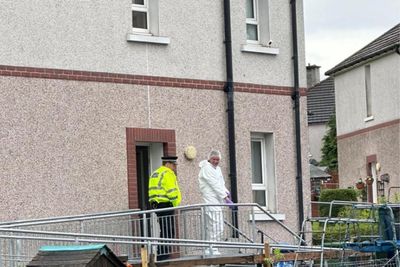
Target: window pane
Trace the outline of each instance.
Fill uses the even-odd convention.
[[[254,13],[254,1],[252,0],[246,0],[246,18],[255,18]]]
[[[263,190],[254,190],[253,193],[253,202],[265,207],[266,205],[266,200],[265,191]]]
[[[138,28],[147,29],[147,13],[145,12],[134,11],[132,12],[133,22],[133,26],[134,28]]]
[[[140,5],[144,5],[144,0],[132,0],[132,3],[135,4]]]
[[[367,115],[368,117],[372,116],[372,100],[371,93],[372,95],[371,86],[371,72],[370,65],[366,65],[368,66],[365,66],[365,82],[366,100],[366,105]]]
[[[247,24],[247,40],[251,40],[258,41],[258,38],[257,25],[249,24]]]
[[[253,141],[251,143],[251,152],[252,172],[252,183],[262,184],[263,183],[262,174],[262,169],[261,150],[261,142],[257,142]]]

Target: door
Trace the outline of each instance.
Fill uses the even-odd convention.
[[[137,187],[138,192],[139,208],[142,210],[146,210],[149,208],[148,197],[148,185],[150,173],[149,172],[149,147],[147,146],[136,146],[136,155],[137,177],[138,189]]]

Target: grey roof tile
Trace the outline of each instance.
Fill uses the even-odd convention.
[[[334,81],[333,77],[330,77],[308,89],[307,97],[308,117],[308,124],[325,123],[335,114],[335,96]]]
[[[395,26],[370,43],[337,65],[333,68],[324,73],[327,75],[331,75],[366,60],[392,51],[396,51],[396,49],[400,49],[400,23]]]

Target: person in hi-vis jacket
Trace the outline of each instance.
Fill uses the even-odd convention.
[[[217,150],[212,150],[208,156],[208,160],[204,160],[199,163],[200,171],[198,177],[201,192],[203,199],[206,204],[233,204],[230,198],[230,194],[226,187],[223,175],[221,169],[218,165],[221,159],[221,153]],[[206,206],[205,212],[206,239],[212,241],[220,241],[223,235],[224,227],[224,223],[222,206]],[[205,254],[210,255],[219,255],[220,253],[215,247],[211,250],[206,248]]]

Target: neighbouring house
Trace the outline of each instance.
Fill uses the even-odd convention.
[[[368,176],[371,184],[367,186],[367,200],[373,202],[377,202],[379,197],[387,195],[390,187],[400,186],[400,73],[400,24],[398,24],[340,63],[325,73],[334,78],[336,102],[336,109],[339,174],[341,187],[355,186],[358,180],[366,181]]]
[[[160,165],[162,154],[178,155],[178,177],[183,197],[182,206],[201,202],[197,179],[199,162],[206,158],[212,148],[221,150],[223,156],[221,164],[228,188],[236,187],[238,202],[256,202],[264,206],[291,228],[297,229],[300,211],[297,179],[296,132],[296,116],[293,97],[300,96],[300,124],[302,181],[305,206],[309,199],[309,175],[307,154],[306,71],[294,72],[293,50],[298,54],[299,70],[305,70],[303,14],[302,1],[296,1],[297,43],[294,47],[291,16],[293,4],[288,1],[230,1],[231,43],[225,38],[224,1],[211,0],[71,1],[52,0],[34,1],[5,1],[0,11],[2,43],[0,47],[0,128],[1,150],[0,220],[10,220],[138,208],[145,209],[147,204],[147,185],[149,173]],[[264,219],[261,224],[273,232],[275,223]],[[197,153],[194,158],[183,156],[186,150],[193,157],[193,147]],[[231,59],[229,53],[229,44],[232,51]],[[234,72],[230,76],[229,65]]]
[[[319,79],[319,66],[313,65],[307,65],[307,79],[308,83],[307,96],[308,122],[309,147],[310,149],[310,159],[314,159],[318,162],[321,161],[322,155],[321,149],[323,146],[323,138],[327,132],[327,123],[331,117],[335,115],[335,91],[334,82],[332,76],[320,82]]]

